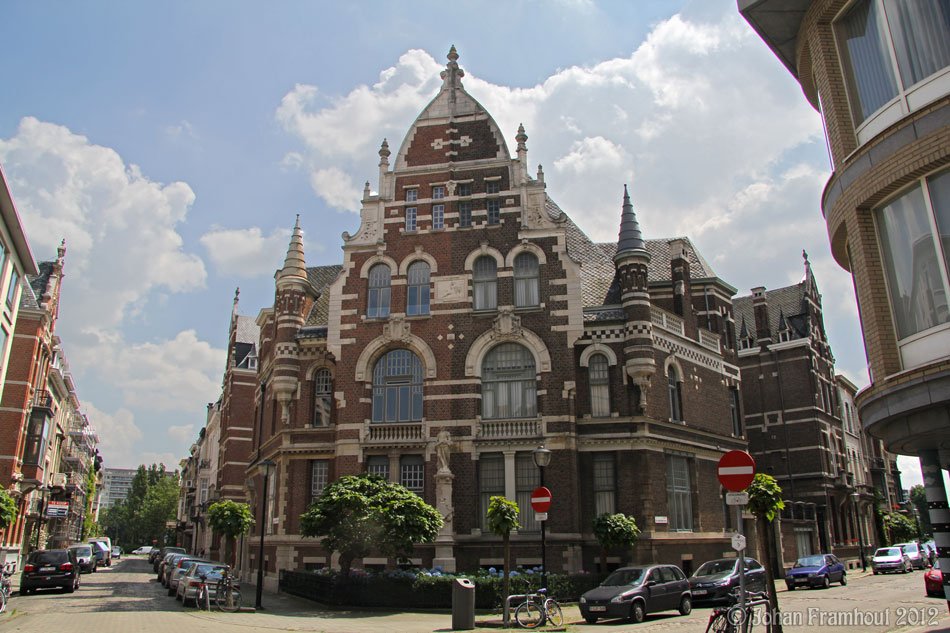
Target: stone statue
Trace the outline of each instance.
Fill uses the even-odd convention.
[[[443,429],[438,433],[436,441],[436,451],[438,460],[439,472],[450,472],[449,461],[450,463],[450,455],[453,443],[451,440],[451,435],[447,430]]]

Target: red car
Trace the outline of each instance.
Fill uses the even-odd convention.
[[[942,580],[942,574],[939,568],[939,559],[931,569],[927,570],[924,576],[926,592],[928,596],[944,597],[944,592]]]

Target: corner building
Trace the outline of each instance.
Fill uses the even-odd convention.
[[[306,268],[299,217],[283,268],[276,275],[275,305],[260,312],[260,385],[248,486],[256,513],[260,510],[263,481],[253,464],[265,458],[277,462],[267,492],[265,564],[269,584],[279,569],[306,569],[332,564],[317,540],[299,537],[299,516],[330,480],[369,471],[402,483],[442,512],[447,521],[436,543],[417,547],[416,564],[463,570],[502,563],[502,542],[485,528],[488,498],[498,494],[519,502],[521,528],[512,538],[514,565],[541,564],[540,528],[528,499],[541,480],[531,452],[542,444],[554,454],[544,476],[554,498],[546,525],[548,569],[555,571],[594,570],[599,550],[590,528],[593,517],[608,511],[633,515],[644,533],[631,552],[615,552],[614,562],[656,561],[680,564],[688,570],[705,559],[727,555],[731,529],[715,467],[724,451],[746,448],[738,421],[739,382],[731,299],[737,290],[717,277],[688,239],[644,240],[627,193],[619,218],[620,240],[594,244],[546,194],[543,170],[529,175],[526,131],[519,127],[514,158],[492,116],[464,90],[455,49],[450,50],[440,92],[416,119],[394,156],[385,140],[379,152],[379,194],[365,187],[358,232],[343,235],[343,265]],[[371,566],[395,562],[369,556],[356,564]],[[252,541],[248,569],[256,569],[256,534]]]

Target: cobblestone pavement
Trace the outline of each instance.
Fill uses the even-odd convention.
[[[427,633],[451,630],[451,613],[403,613],[328,609],[311,602],[283,594],[264,593],[264,612],[231,614],[184,608],[156,582],[147,561],[129,556],[111,567],[83,576],[80,590],[74,594],[43,592],[27,596],[14,595],[5,614],[0,614],[0,633],[199,633],[294,631],[337,633]],[[852,573],[848,587],[779,593],[788,633],[862,633],[950,631],[950,618],[945,600],[924,597],[922,572],[899,576],[875,576]],[[695,633],[704,631],[711,610],[699,607],[686,617],[670,614],[648,615],[646,623],[634,625],[614,620],[587,626],[574,605],[564,608],[568,631],[602,633],[621,631],[641,633]],[[245,604],[254,604],[254,586],[243,586]],[[498,621],[499,615],[478,615],[478,622]],[[755,632],[766,630],[757,626]]]

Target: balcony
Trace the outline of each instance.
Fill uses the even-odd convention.
[[[76,490],[81,490],[85,483],[85,477],[78,473],[70,473],[66,480],[66,488]]]
[[[32,411],[41,411],[45,413],[49,416],[52,416],[54,408],[54,404],[52,396],[48,391],[44,390],[35,392],[31,404]]]
[[[684,323],[683,319],[679,317],[654,306],[651,309],[651,321],[654,326],[673,333],[683,338],[686,338]],[[698,328],[698,343],[703,347],[718,354],[721,352],[721,339],[718,335],[703,328]]]
[[[409,442],[414,443],[423,441],[423,426],[421,422],[413,423],[383,424],[367,424],[364,429],[364,441],[374,443],[404,443]]]
[[[886,470],[885,460],[880,457],[869,457],[869,468],[873,471],[882,471]]]
[[[476,431],[477,437],[484,439],[519,438],[533,438],[541,436],[541,421],[537,417],[527,419],[482,420],[478,423]]]

